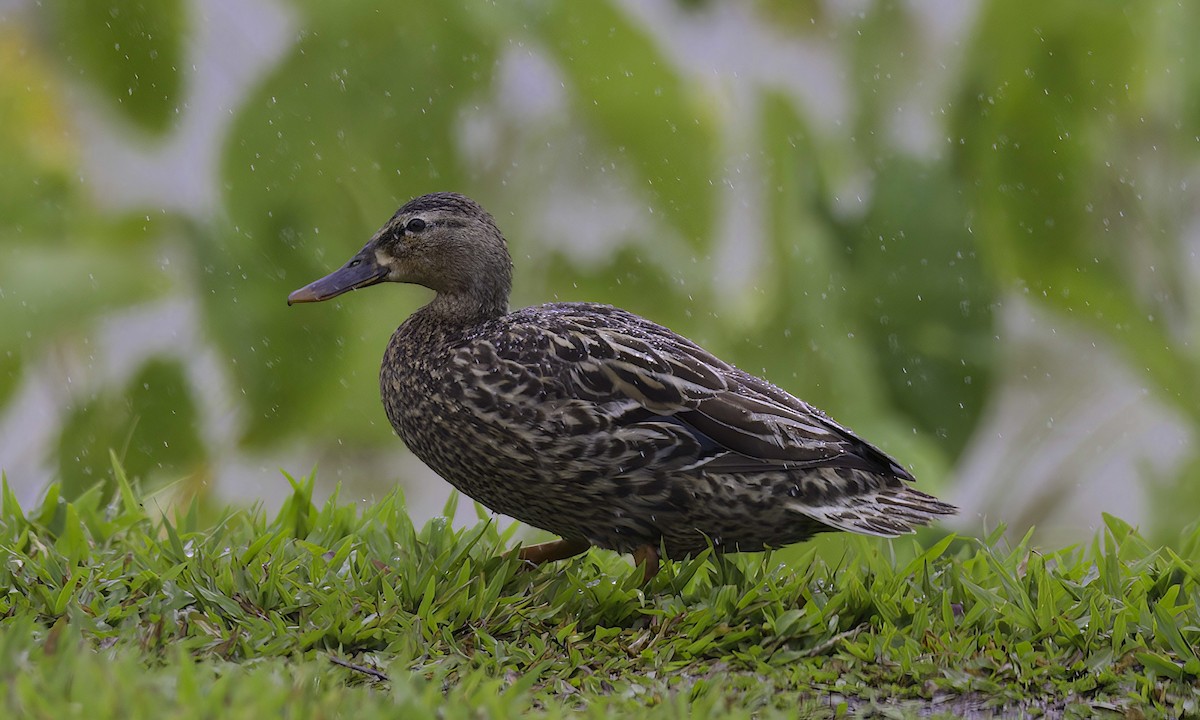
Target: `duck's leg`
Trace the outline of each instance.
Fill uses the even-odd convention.
[[[644,577],[643,578],[643,585],[647,584],[658,574],[660,567],[660,555],[657,546],[648,544],[636,549],[633,554],[635,565],[643,566]]]
[[[582,553],[589,549],[590,545],[586,540],[576,539],[563,539],[520,548],[518,555],[520,560],[535,565],[565,559]]]

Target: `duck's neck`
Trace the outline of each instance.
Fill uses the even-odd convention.
[[[439,292],[430,302],[419,311],[428,318],[447,325],[464,326],[474,325],[503,316],[508,313],[508,303],[507,292],[490,296],[473,293],[455,293]]]

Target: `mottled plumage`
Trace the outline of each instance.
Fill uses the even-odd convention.
[[[292,294],[290,302],[322,300],[345,291],[386,280],[420,283],[437,291],[435,299],[408,318],[391,337],[381,369],[381,392],[389,420],[411,450],[452,485],[490,508],[562,536],[567,542],[526,556],[540,560],[560,558],[592,545],[639,554],[652,575],[660,545],[672,558],[695,553],[712,544],[717,550],[752,551],[796,542],[828,529],[891,537],[955,511],[953,507],[908,486],[914,478],[895,461],[809,405],[769,383],[731,366],[673,331],[615,307],[585,303],[554,303],[507,312],[512,267],[505,241],[490,215],[464,196],[442,192],[411,200],[343,269]]]

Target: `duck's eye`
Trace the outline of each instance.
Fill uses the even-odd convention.
[[[427,223],[422,218],[411,218],[405,226],[406,231],[412,233],[420,232],[427,227]]]

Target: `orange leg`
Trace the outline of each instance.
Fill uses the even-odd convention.
[[[574,539],[563,539],[520,548],[518,555],[519,559],[536,566],[546,562],[550,562],[569,558],[582,553],[589,549],[590,543],[584,540]]]
[[[643,578],[643,585],[647,584],[658,574],[660,567],[660,555],[657,546],[651,545],[643,545],[635,550],[633,554],[635,564],[643,566],[644,577]]]

